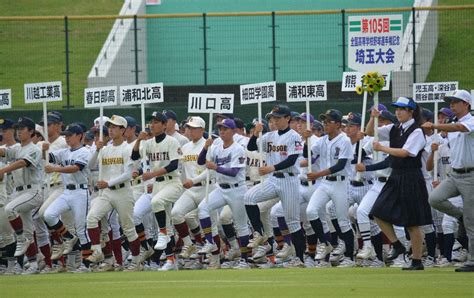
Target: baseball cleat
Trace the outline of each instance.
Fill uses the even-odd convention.
[[[101,249],[94,249],[92,255],[91,254],[88,258],[87,256],[87,260],[93,263],[98,263],[104,260],[104,255]]]
[[[260,234],[259,232],[254,232],[253,234],[253,238],[251,242],[246,246],[249,248],[256,248],[260,245],[261,245],[266,241],[268,240],[268,237],[265,236]]]
[[[62,255],[64,255],[68,254],[72,252],[75,244],[77,243],[78,239],[78,237],[77,236],[73,236],[73,238],[69,239],[64,242],[64,248],[62,252]]]
[[[356,257],[359,259],[372,259],[376,257],[376,254],[374,249],[373,246],[369,245],[364,245],[362,249],[358,252]]]
[[[33,243],[33,240],[29,240],[22,235],[17,238],[17,244],[14,256],[17,257],[24,255],[28,248],[31,243]]]
[[[155,250],[163,250],[165,249],[167,245],[170,240],[170,237],[167,235],[163,233],[159,233],[157,242],[155,246],[154,247]]]

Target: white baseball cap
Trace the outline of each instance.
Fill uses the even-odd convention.
[[[444,99],[445,101],[449,102],[454,99],[455,100],[461,100],[466,102],[470,105],[472,104],[472,100],[471,95],[468,91],[464,90],[456,90],[453,95],[449,96],[445,96]]]
[[[106,126],[109,126],[107,125],[111,124],[118,126],[121,126],[125,128],[127,128],[127,121],[124,117],[116,115],[114,115],[106,122]]]
[[[191,116],[186,124],[188,126],[196,128],[205,128],[205,122],[202,118],[197,116],[193,116],[192,118]]]
[[[97,117],[94,121],[94,126],[98,126],[97,127],[100,125],[100,121],[101,117]],[[106,116],[102,116],[102,120],[104,125],[107,121],[109,121],[110,118]]]

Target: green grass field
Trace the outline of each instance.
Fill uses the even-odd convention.
[[[456,273],[451,269],[429,269],[422,272],[403,272],[399,268],[371,269],[364,268],[344,269],[284,269],[258,270],[177,271],[173,272],[148,272],[128,273],[122,272],[83,274],[70,274],[23,276],[0,276],[0,297],[140,297],[149,296],[170,297],[278,297],[383,297],[474,297],[474,274],[466,273]]]

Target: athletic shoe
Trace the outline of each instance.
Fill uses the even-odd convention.
[[[154,247],[155,250],[163,250],[165,249],[167,245],[170,240],[170,238],[169,236],[165,234],[160,232],[158,235],[158,239],[156,244]]]
[[[58,260],[63,255],[64,247],[65,249],[65,245],[62,241],[62,243],[56,243],[52,246],[51,250],[52,252],[51,256],[51,260]]]
[[[293,255],[294,255],[294,249],[292,245],[289,245],[286,243],[285,242],[282,248],[276,255],[276,257],[284,260]]]
[[[133,259],[124,271],[129,272],[133,272],[142,271],[142,266],[140,262],[139,261],[139,256],[136,257],[138,258]]]
[[[343,258],[337,266],[339,268],[348,268],[355,267],[355,262],[348,257],[343,257]]]
[[[108,257],[110,258],[106,258],[98,267],[98,271],[101,272],[110,272],[115,271],[114,265],[114,261],[112,257]]]
[[[402,270],[414,271],[417,270],[424,270],[424,268],[423,263],[421,263],[417,265],[410,264],[412,265],[408,266],[402,267]]]
[[[123,265],[120,265],[116,263],[114,263],[114,270],[112,271],[119,272],[124,270]]]
[[[392,265],[391,263],[390,267],[398,268],[401,268],[409,266],[405,259],[405,255],[399,255],[395,260],[394,258]]]
[[[25,269],[22,273],[22,275],[27,275],[38,274],[41,272],[37,269],[39,268],[35,265],[36,266],[31,266],[27,269]]]
[[[174,261],[167,260],[160,269],[157,270],[160,271],[174,271],[178,270],[177,263]]]
[[[18,236],[17,241],[16,249],[14,255],[16,257],[18,257],[24,255],[30,244],[34,242],[33,240],[30,240],[21,235],[22,236]]]
[[[317,247],[317,252],[315,258],[315,260],[325,260],[326,256],[332,252],[333,248],[331,244],[320,243]]]
[[[471,265],[466,264],[463,266],[455,269],[455,272],[474,272],[474,265],[471,264]]]
[[[193,244],[189,245],[184,245],[180,254],[179,253],[180,258],[187,259],[189,259],[191,255],[195,253],[197,250],[195,245]]]
[[[269,240],[267,239],[269,238],[263,235],[259,235],[261,234],[258,232],[254,232],[253,234],[253,238],[251,242],[246,246],[249,248],[256,248],[260,245],[262,245],[265,241]]]
[[[457,251],[453,251],[452,254],[452,260],[455,262],[465,262],[467,261],[467,257],[468,255],[466,250],[464,249],[458,249]]]
[[[435,266],[436,261],[433,257],[429,256],[427,256],[423,261],[423,266],[426,268],[431,268]]]
[[[153,248],[149,247],[148,250],[146,250],[142,247],[141,246],[140,257],[141,257],[140,261],[143,262],[144,262],[149,258],[155,253],[155,250]]]
[[[257,268],[262,269],[269,269],[274,268],[277,266],[274,263],[269,260],[265,263],[261,264],[257,264]]]
[[[356,258],[361,259],[371,259],[376,258],[376,254],[374,249],[372,245],[364,245],[362,249],[357,253]]]
[[[266,257],[267,253],[270,252],[272,247],[267,243],[268,244],[265,244],[258,246],[254,253],[252,257],[253,257],[254,260],[259,259],[265,257]]]
[[[326,260],[316,260],[314,268],[330,268],[331,266],[331,264],[330,263],[325,261]]]
[[[248,263],[245,259],[240,259],[240,261],[232,268],[235,269],[239,269],[237,270],[246,269],[250,269],[250,265]]]
[[[104,260],[104,255],[101,249],[93,249],[93,253],[89,256],[88,255],[87,260],[93,263],[98,263]]]
[[[315,267],[316,263],[314,259],[311,257],[307,255],[305,258],[304,263],[305,267],[307,268],[311,268]]]
[[[215,243],[211,243],[206,241],[205,245],[197,252],[201,255],[210,254],[218,249],[217,245]]]
[[[297,257],[295,257],[290,261],[288,262],[283,264],[283,267],[286,268],[305,268],[305,264]]]
[[[214,255],[210,254],[208,259],[209,263],[207,267],[207,269],[213,270],[215,269],[219,269],[221,264],[220,263],[220,255],[218,254]]]
[[[73,273],[77,273],[79,274],[84,273],[88,273],[92,272],[91,268],[90,267],[86,267],[84,264],[80,264],[82,265],[74,271],[73,272]]]
[[[72,252],[73,249],[75,244],[77,243],[79,237],[73,236],[73,238],[69,239],[64,242],[64,250],[62,252],[63,255],[66,255]]]
[[[230,248],[225,254],[225,259],[229,261],[238,260],[239,260],[241,254],[240,249],[241,248]]]
[[[47,266],[45,266],[41,271],[40,269],[40,274],[47,274],[56,273],[51,267]]]
[[[122,246],[121,251],[122,249],[122,262],[125,263],[127,262],[128,258],[130,255],[130,250],[125,250]]]
[[[368,260],[369,262],[367,266],[369,268],[381,268],[385,267],[385,263],[377,258],[373,259],[375,260]]]
[[[20,265],[16,263],[16,260],[14,260],[12,264],[11,261],[8,261],[8,265],[4,271],[3,274],[6,275],[13,275],[17,274],[17,266],[19,266]]]
[[[198,270],[203,269],[203,265],[197,260],[190,260],[190,261],[185,263],[184,268],[184,269],[191,270]]]
[[[233,269],[233,267],[237,265],[240,260],[236,260],[238,261],[227,261],[221,264],[220,268],[223,269]]]
[[[330,258],[330,262],[335,263],[339,262],[340,261],[344,258],[344,254],[346,250],[345,242],[343,241],[339,241],[338,245],[332,252]]]
[[[433,266],[435,267],[442,268],[449,267],[453,267],[453,263],[447,260],[447,258],[442,258],[440,259],[439,259],[437,263]]]
[[[386,260],[390,261],[395,259],[400,255],[402,255],[406,253],[406,249],[403,245],[399,248],[398,249],[393,246],[388,255]]]

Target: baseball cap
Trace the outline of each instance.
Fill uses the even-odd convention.
[[[36,125],[35,125],[34,121],[30,118],[26,117],[20,117],[17,122],[13,127],[16,128],[21,128],[25,127],[29,129],[30,130],[35,130]]]
[[[110,124],[112,124],[118,126],[123,126],[121,127],[127,128],[127,121],[124,117],[116,115],[113,115],[106,123],[107,128]]]
[[[172,119],[176,121],[177,121],[177,115],[174,111],[170,110],[163,110],[162,114],[164,114],[165,115],[167,119]]]
[[[0,119],[0,129],[12,129],[15,123],[13,120],[6,118],[7,119],[1,118]]]
[[[300,117],[300,113],[299,113],[295,111],[291,111],[290,114],[292,120],[294,119],[298,119]]]
[[[438,114],[443,114],[450,118],[453,118],[455,116],[453,112],[452,112],[450,108],[445,107],[441,108],[438,112]]]
[[[94,124],[95,126],[99,126],[100,125],[100,121],[101,117],[97,117],[96,119],[95,117]],[[106,116],[102,116],[103,125],[104,124],[109,120],[109,117]]]
[[[405,97],[400,97],[390,105],[401,108],[409,108],[413,110],[415,110],[417,106],[413,99]]]
[[[360,113],[354,113],[352,112],[347,115],[347,124],[350,125],[358,125],[360,126],[362,122],[362,118]]]
[[[216,125],[219,127],[224,127],[232,129],[235,129],[236,127],[235,121],[232,119],[224,119]]]
[[[386,111],[388,110],[384,104],[380,103],[377,106],[377,110],[380,111]],[[373,110],[372,109],[376,106],[373,105],[369,110],[369,112]]]
[[[323,125],[320,121],[316,120],[313,123],[313,129],[316,130],[324,130]]]
[[[161,122],[166,122],[167,120],[167,116],[164,114],[160,113],[156,111],[154,111],[151,115],[147,117],[147,121],[151,121],[151,120],[155,119]]]
[[[48,126],[50,124],[60,123],[62,122],[62,118],[56,114],[51,112],[48,112],[47,117]],[[43,126],[44,126],[44,122],[43,120],[38,123]]]
[[[261,119],[261,120],[263,127],[262,133],[265,133],[269,131],[268,121],[265,119]],[[258,118],[253,118],[251,123],[248,124],[246,128],[247,128],[248,132],[251,128],[255,127],[258,122]]]
[[[127,122],[127,126],[130,127],[135,127],[137,126],[137,122],[134,117],[128,116],[126,116],[124,117]]]
[[[304,111],[304,113],[301,113],[297,118],[302,120],[305,121],[307,120],[307,115]],[[312,125],[314,122],[314,118],[310,113],[309,115],[309,121]]]
[[[396,123],[397,121],[396,117],[391,112],[387,110],[388,111],[382,111],[379,116],[379,118],[381,118],[391,121],[392,123]]]
[[[51,111],[47,113],[49,114],[47,115],[52,114],[56,116],[56,117],[60,119],[61,122],[63,122],[63,118],[62,114],[58,111]]]
[[[99,134],[99,127],[94,127],[96,126],[92,127],[90,131],[95,134]],[[108,136],[108,130],[106,126],[103,126],[102,129],[103,135]]]
[[[216,116],[216,118],[229,119],[234,119],[234,115],[231,113],[217,113]]]
[[[75,122],[73,123],[72,123],[69,125],[74,124],[80,126],[83,132],[86,132],[87,130],[87,126],[82,122]]]
[[[84,132],[80,125],[75,124],[71,124],[67,126],[65,130],[61,132],[61,135],[69,136],[75,134],[81,134]]]
[[[444,99],[446,102],[450,102],[452,100],[459,100],[467,102],[470,106],[472,104],[472,100],[471,95],[468,91],[464,90],[456,90],[453,95],[449,96],[445,96]]]
[[[432,111],[426,108],[423,108],[421,113],[422,117],[425,121],[433,121],[434,117],[434,115]]]
[[[192,127],[195,128],[205,128],[205,122],[203,119],[203,118],[196,116],[191,116],[188,121],[185,125],[186,126]]]
[[[233,119],[236,125],[236,128],[243,129],[245,127],[245,123],[239,118],[236,117]]]
[[[269,112],[266,116],[266,118],[275,117],[279,118],[289,116],[291,116],[291,111],[288,106],[284,105],[277,105],[275,106],[274,106],[270,113]]]
[[[94,132],[90,130],[86,132],[85,135],[85,139],[89,140],[93,140],[94,138]]]
[[[320,114],[318,118],[322,121],[328,120],[330,121],[341,122],[343,117],[342,113],[338,110],[334,109],[328,109],[324,114]]]

